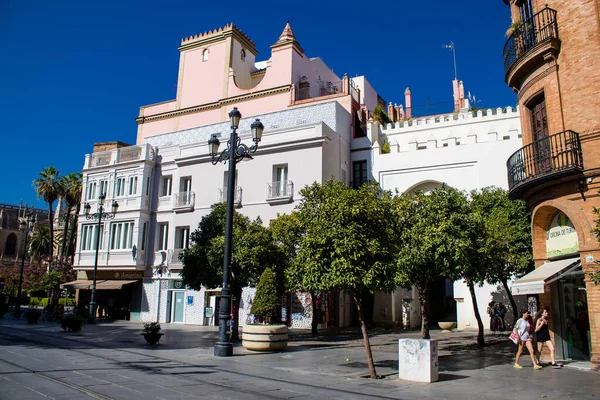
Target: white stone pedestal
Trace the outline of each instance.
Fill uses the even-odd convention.
[[[419,339],[399,339],[399,379],[430,383],[438,381],[438,345],[437,340]]]

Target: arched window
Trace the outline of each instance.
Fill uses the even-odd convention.
[[[15,255],[16,253],[17,236],[13,233],[12,233],[6,238],[5,250],[4,254],[7,255]]]
[[[246,53],[244,49],[242,49],[241,52],[241,60],[244,61],[245,61],[246,57]]]
[[[202,60],[203,62],[208,61],[209,55],[209,51],[208,49],[204,49],[202,55]]]

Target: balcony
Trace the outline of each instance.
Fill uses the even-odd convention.
[[[176,213],[181,212],[188,212],[194,210],[195,200],[195,192],[191,191],[185,192],[175,193],[173,199],[173,209]]]
[[[293,199],[294,185],[292,181],[289,180],[285,181],[278,181],[267,183],[267,191],[266,198],[267,202],[271,204],[284,203],[289,203]]]
[[[552,135],[527,145],[518,150],[509,157],[507,163],[509,190],[509,198],[514,199],[521,198],[524,193],[534,186],[571,175],[579,173],[583,170],[583,160],[580,141],[578,133],[570,130]]]
[[[558,26],[556,20],[556,11],[546,7],[531,18],[523,22],[509,37],[504,47],[503,54],[504,59],[505,79],[506,83],[511,87],[520,89],[525,78],[534,70],[545,63],[546,56],[550,54],[556,57],[560,49],[560,41],[558,37]]]
[[[242,194],[242,188],[238,186],[235,191],[234,198],[234,205],[235,207],[239,207],[241,206]],[[217,202],[226,202],[227,200],[227,187],[223,187],[222,189],[218,189],[217,192]]]
[[[183,253],[184,249],[180,248],[177,248],[172,251],[171,256],[170,265],[182,265],[182,263],[179,257]]]

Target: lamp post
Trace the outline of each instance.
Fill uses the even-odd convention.
[[[97,271],[101,232],[101,225],[102,219],[113,219],[115,216],[119,206],[117,202],[113,200],[111,208],[111,213],[106,213],[104,207],[105,194],[101,194],[98,199],[98,209],[96,213],[90,215],[91,207],[90,203],[85,203],[84,208],[85,215],[87,220],[98,220],[96,242],[95,256],[92,288],[91,299],[89,305],[89,314],[88,323],[95,323],[96,319],[96,289]]]
[[[241,114],[235,106],[229,114],[232,129],[226,149],[219,154],[218,153],[220,143],[216,135],[212,135],[208,143],[213,166],[220,162],[229,163],[228,170],[226,216],[223,270],[223,284],[221,294],[219,317],[219,336],[214,348],[214,355],[220,357],[233,356],[233,347],[228,337],[231,302],[231,290],[229,282],[232,247],[233,220],[235,187],[235,179],[236,163],[246,158],[252,159],[251,154],[255,152],[261,139],[264,127],[260,120],[256,119],[251,125],[252,137],[254,144],[250,147],[242,144],[237,132]]]
[[[18,293],[16,301],[15,314],[16,318],[20,318],[21,312],[20,306],[21,304],[22,286],[23,280],[24,268],[25,260],[27,252],[27,243],[29,234],[33,226],[35,219],[33,213],[28,213],[20,222],[20,229],[25,235],[21,263],[19,280]]]

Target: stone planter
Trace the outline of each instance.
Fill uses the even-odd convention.
[[[154,345],[158,343],[163,334],[164,333],[142,333],[148,345]]]
[[[399,339],[399,378],[412,381],[431,383],[438,381],[438,345],[437,340],[421,339]]]
[[[456,328],[457,324],[456,322],[438,322],[439,327],[445,332],[452,332],[452,330]]]
[[[285,325],[247,325],[243,327],[242,346],[249,350],[266,352],[267,351],[278,351],[287,347],[288,339],[288,327]]]

